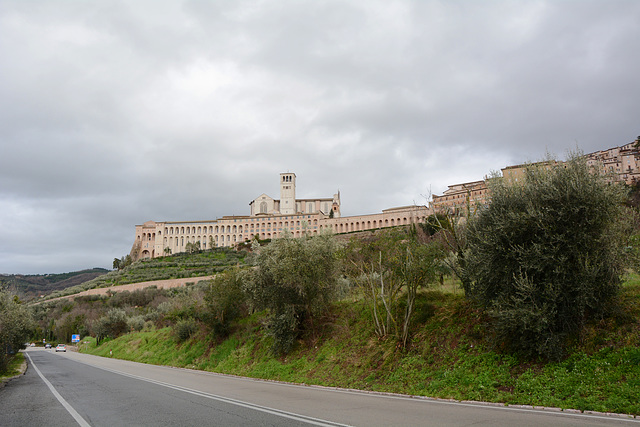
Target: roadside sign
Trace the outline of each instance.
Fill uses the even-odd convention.
[[[78,334],[72,334],[72,340],[70,340],[74,343],[76,343],[80,341],[80,335]]]

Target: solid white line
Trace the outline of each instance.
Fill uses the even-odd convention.
[[[192,389],[180,386],[127,373],[95,365],[82,361],[76,360],[76,362],[88,365],[109,372],[135,379],[151,383],[195,395],[235,405],[282,417],[304,422],[313,425],[327,427],[348,427],[348,425],[325,420],[272,408],[213,394]]]
[[[267,407],[222,396],[217,395],[167,383],[116,371],[111,372],[144,381],[176,390],[219,401],[263,412],[282,417],[305,422],[312,425],[329,427],[333,426],[338,427],[347,427],[349,425],[337,423],[316,418]]]
[[[45,383],[50,390],[57,399],[81,427],[91,427],[89,423],[62,397],[48,380],[44,376],[37,367],[27,352],[23,353],[28,357],[30,362],[37,373]]]

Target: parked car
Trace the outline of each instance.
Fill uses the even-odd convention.
[[[63,351],[61,352],[66,352],[66,345],[64,344],[58,344],[55,349],[56,352]]]
[[[50,349],[52,348],[52,344],[48,343],[45,344],[45,349]]]

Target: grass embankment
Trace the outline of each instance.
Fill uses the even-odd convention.
[[[299,342],[295,350],[284,358],[275,358],[270,353],[271,340],[263,332],[261,312],[244,320],[230,337],[222,341],[216,341],[204,332],[181,344],[177,343],[170,328],[132,333],[96,346],[93,339],[81,351],[108,357],[111,350],[114,357],[148,363],[191,368],[236,375],[301,383],[464,400],[474,400],[640,415],[640,279],[635,275],[625,283],[621,297],[624,308],[609,319],[589,325],[584,335],[574,343],[571,355],[559,363],[549,363],[525,361],[494,351],[484,339],[486,318],[458,293],[445,292],[441,290],[425,292],[418,307],[415,320],[416,326],[411,347],[406,351],[399,350],[392,340],[379,340],[374,336],[370,318],[361,302],[345,301],[335,305],[332,313],[325,318],[323,332]]]
[[[22,352],[18,352],[14,356],[9,363],[6,371],[0,373],[0,384],[5,379],[13,377],[22,373],[21,367],[25,361],[24,356]]]

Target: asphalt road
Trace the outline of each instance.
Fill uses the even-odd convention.
[[[149,365],[75,353],[57,353],[39,348],[27,349],[29,366],[26,374],[9,382],[0,392],[0,426],[80,425],[85,426],[329,426],[349,425],[364,426],[602,426],[640,425],[638,420],[615,416],[576,414],[556,411],[462,403],[286,384],[220,375],[198,371]]]

